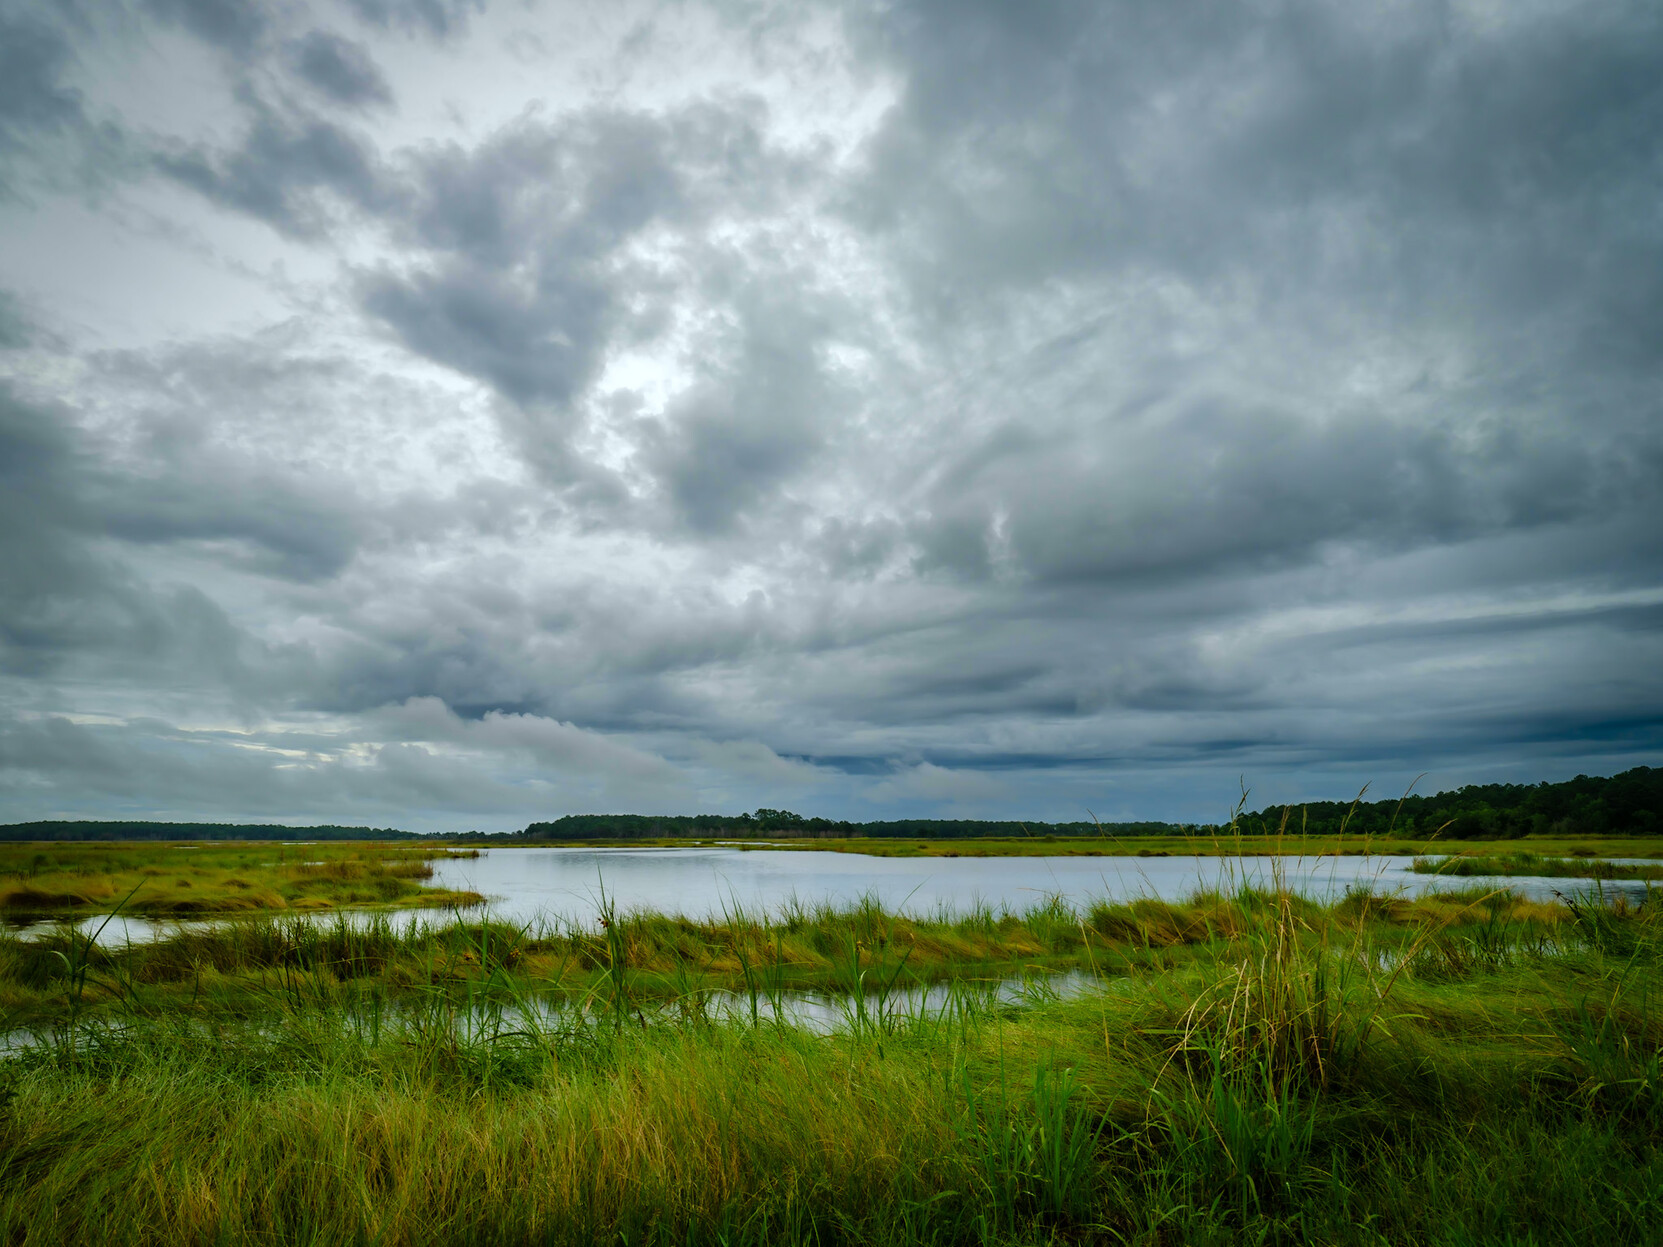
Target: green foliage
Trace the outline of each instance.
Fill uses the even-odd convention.
[[[926,840],[982,839],[1028,840],[1198,834],[1211,829],[1163,822],[1100,823],[1085,821],[1066,823],[934,819],[884,820],[859,823],[803,816],[784,810],[761,809],[735,816],[715,815],[666,816],[616,815],[568,815],[556,820],[531,824],[511,839],[518,842],[617,841],[688,838],[745,840],[775,836],[893,840],[921,839]]]
[[[1243,833],[1274,833],[1289,813],[1288,830],[1305,835],[1393,836],[1453,840],[1517,839],[1527,836],[1663,836],[1663,769],[1641,766],[1609,778],[1582,776],[1560,783],[1470,785],[1454,791],[1369,802],[1313,802],[1294,807],[1271,807],[1243,816],[1238,822]]]
[[[1663,836],[1663,769],[1640,767],[1610,778],[1580,776],[1564,783],[1471,785],[1455,791],[1372,802],[1314,802],[1296,807],[1271,807],[1241,816],[1229,827],[1145,821],[1109,823],[926,819],[880,820],[850,823],[767,809],[735,816],[709,814],[688,816],[575,815],[531,824],[515,838],[522,841],[633,840],[671,838],[762,838],[772,835],[930,841],[968,839],[1024,841],[1055,839],[1181,837],[1204,841],[1228,832],[1256,835],[1339,836],[1355,838],[1391,835],[1412,839],[1477,840],[1514,839],[1526,836]]]
[[[0,842],[0,912],[15,920],[68,917],[78,913],[107,912],[122,897],[128,912],[155,918],[182,918],[279,910],[478,902],[483,897],[428,887],[433,859],[478,853],[431,846],[343,843],[297,846],[238,843],[165,844],[161,843],[58,843],[45,850]]]
[[[1415,873],[1441,875],[1447,877],[1523,876],[1577,878],[1611,881],[1663,880],[1663,864],[1654,865],[1612,862],[1596,859],[1556,858],[1521,852],[1500,856],[1420,856],[1415,858],[1411,868]]]

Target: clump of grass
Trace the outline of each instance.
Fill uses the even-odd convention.
[[[477,904],[483,897],[425,886],[434,873],[431,858],[457,855],[449,850],[420,846],[355,843],[330,845],[196,844],[187,856],[170,844],[0,845],[0,912],[14,920],[73,917],[108,911],[122,897],[127,912],[155,918],[186,918],[271,911]]]
[[[1593,858],[1546,857],[1526,852],[1501,855],[1416,856],[1410,868],[1416,873],[1458,877],[1497,876],[1521,876],[1583,878],[1608,881],[1663,879],[1663,865],[1610,862]]]

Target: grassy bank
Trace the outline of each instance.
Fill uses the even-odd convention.
[[[1656,865],[1612,862],[1597,859],[1547,857],[1525,851],[1504,855],[1417,857],[1410,868],[1416,873],[1455,877],[1524,876],[1575,878],[1616,881],[1651,881],[1663,879],[1663,864]]]
[[[52,1015],[33,1044],[0,1065],[0,1234],[14,1243],[716,1243],[1651,1243],[1663,1211],[1662,904],[1537,906],[1493,890],[1419,901],[1355,892],[1332,907],[1255,891],[1069,912],[1064,906],[916,923],[868,906],[708,924],[617,914],[599,933],[513,931],[476,922],[414,931],[340,923],[306,938],[295,923],[243,924],[91,960],[0,950],[0,980]],[[879,988],[896,965],[959,975],[939,1009],[851,1010],[847,1032],[819,1038],[777,1024],[716,1021],[699,1003],[712,983],[765,997],[792,965]],[[973,983],[1006,961],[1052,966],[1070,958],[1099,968],[1104,989],[1081,999],[1005,1007]],[[542,993],[568,1002],[564,1010],[528,1007]]]
[[[0,844],[0,915],[15,921],[109,912],[119,906],[123,912],[154,917],[184,917],[261,911],[475,904],[483,897],[426,886],[436,857],[477,856],[477,851],[364,843],[333,844],[113,843]]]
[[[118,1019],[187,1011],[193,1016],[259,1017],[292,998],[323,1008],[350,1008],[367,999],[497,994],[508,1000],[607,1001],[614,1011],[672,1006],[685,1012],[703,993],[736,991],[768,1002],[782,993],[809,991],[882,995],[949,981],[976,982],[1077,971],[1118,976],[1174,967],[1263,930],[1268,903],[1260,893],[1206,891],[1179,905],[1149,898],[1076,910],[1056,899],[1019,913],[979,907],[928,917],[890,913],[872,901],[848,907],[791,905],[771,916],[731,909],[717,921],[607,910],[605,923],[595,930],[565,924],[521,927],[483,918],[395,925],[385,914],[275,915],[189,927],[152,942],[101,946],[70,926],[30,939],[0,938],[0,1004],[13,1027],[57,1024],[69,1015]],[[1287,897],[1287,912],[1305,928],[1334,933],[1366,927],[1372,956],[1394,955],[1429,928],[1447,932],[1497,924],[1552,939],[1569,911],[1480,888],[1411,900],[1358,893],[1333,909]]]
[[[416,844],[340,843],[40,843],[0,844],[0,916],[16,924],[113,912],[156,918],[184,918],[339,909],[367,910],[478,905],[485,899],[476,893],[432,887],[434,859],[478,856],[479,849]],[[1391,854],[1429,860],[1429,844],[1350,837],[1281,836],[1141,837],[1127,840],[1035,837],[1021,840],[904,841],[804,839],[734,847],[829,851],[891,857],[1032,856],[1293,856]],[[1607,840],[1531,841],[1531,850],[1498,855],[1494,842],[1437,842],[1440,866],[1415,868],[1455,875],[1543,873],[1597,879],[1663,879],[1663,866],[1619,867],[1602,862],[1606,857],[1663,857],[1663,840]],[[689,848],[689,841],[663,841],[663,847]],[[512,853],[518,848],[492,847],[489,852]]]

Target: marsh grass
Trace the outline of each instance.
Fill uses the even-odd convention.
[[[1242,987],[1252,1004],[1316,987],[1350,990],[1361,956],[1355,947],[1337,957],[1334,941],[1366,941],[1379,952],[1412,941],[1425,930],[1461,930],[1473,941],[1499,920],[1544,939],[1569,919],[1569,911],[1487,891],[1409,900],[1356,889],[1333,907],[1241,885],[1230,895],[1213,889],[1179,904],[1147,898],[1076,911],[1055,896],[1021,912],[980,907],[928,917],[888,912],[871,899],[848,907],[794,903],[775,914],[748,913],[732,904],[721,918],[698,919],[620,910],[603,891],[598,925],[587,927],[565,922],[516,925],[460,909],[448,920],[398,919],[384,913],[315,915],[283,914],[187,925],[154,941],[115,947],[91,944],[71,926],[29,940],[0,937],[0,1002],[17,1024],[54,1020],[62,1013],[62,954],[78,948],[87,968],[81,1000],[86,1010],[213,1008],[259,1012],[270,990],[308,999],[349,1001],[367,984],[392,994],[417,990],[495,990],[503,971],[534,995],[582,1002],[614,1019],[667,1004],[695,1014],[711,993],[737,993],[753,1021],[778,1016],[784,994],[809,991],[840,994],[859,1023],[865,1011],[881,1017],[900,994],[943,982],[1035,978],[1070,972],[1134,976],[1182,965],[1207,967],[1214,987],[1197,999],[1193,1022],[1207,1016],[1227,983]],[[1292,968],[1291,951],[1312,946],[1325,958],[1309,983]],[[1251,965],[1239,955],[1247,948],[1261,950]]]
[[[1663,864],[1620,863],[1590,858],[1572,858],[1545,856],[1522,851],[1504,855],[1453,855],[1416,857],[1410,868],[1416,873],[1457,877],[1495,876],[1522,876],[1582,878],[1606,881],[1653,881],[1663,879]]]
[[[1329,906],[1230,880],[1189,900],[906,917],[871,903],[694,921],[603,907],[597,929],[518,927],[468,916],[400,929],[386,919],[225,923],[143,947],[87,950],[80,981],[47,949],[0,941],[0,986],[25,1001],[39,1035],[0,1065],[0,1235],[15,1243],[1252,1243],[1652,1243],[1663,1209],[1659,904],[1584,892],[1547,907],[1494,888],[1413,900],[1360,887]],[[1074,1000],[1036,989],[1014,1004],[987,984],[1016,965],[1040,974],[1063,963],[1094,969],[1102,987]],[[803,982],[844,991],[845,1025],[823,1036],[784,1023],[780,1005]],[[949,985],[933,997],[903,997],[902,985],[937,976]],[[727,1013],[709,1006],[716,989],[742,1002]]]
[[[513,925],[459,910],[446,922],[395,923],[386,915],[274,915],[185,928],[151,944],[106,948],[68,926],[35,942],[0,938],[0,1002],[11,1020],[12,1054],[0,1064],[0,1235],[7,1243],[1335,1243],[1652,1243],[1663,1220],[1662,897],[1572,887],[1552,906],[1485,884],[1414,899],[1361,883],[1327,906],[1291,894],[1278,873],[1263,887],[1225,866],[1217,885],[1180,903],[1144,898],[1074,909],[1056,897],[1028,909],[897,914],[874,903],[726,912],[710,921],[620,910],[602,890],[598,926]],[[355,859],[310,849],[278,863],[292,887],[353,895],[375,870],[394,887],[421,885],[420,858]],[[67,896],[118,858],[26,860],[16,885]],[[824,1036],[790,1024],[795,992],[834,993],[843,1024]],[[258,862],[221,860],[216,895],[254,890]],[[1089,971],[1099,989],[1068,999],[1046,986],[1057,971]],[[1286,819],[1265,852],[1308,848]],[[1018,1002],[994,985],[1016,976],[1032,984]],[[138,899],[156,878],[134,857]],[[1213,846],[1226,859],[1250,843],[1240,837]]]
[[[428,887],[433,859],[458,855],[455,851],[432,847],[352,842],[347,844],[0,844],[0,914],[15,922],[109,913],[119,903],[125,912],[152,918],[184,918],[268,911],[477,904],[482,896]],[[478,856],[475,849],[460,855]]]

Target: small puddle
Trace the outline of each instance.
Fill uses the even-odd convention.
[[[679,1000],[645,998],[631,1002],[623,1019],[630,1025],[709,1023],[727,1025],[777,1025],[824,1036],[855,1031],[901,1032],[916,1026],[946,1024],[1112,990],[1128,981],[1072,971],[1058,974],[1012,977],[994,981],[955,980],[927,986],[861,994],[803,991],[751,994],[724,989],[705,989]],[[578,1029],[612,1026],[620,1019],[611,1001],[537,998],[519,1003],[490,1003],[451,1012],[442,1004],[432,1010],[394,1000],[338,1010],[349,1028],[365,1034],[413,1034],[428,1028],[434,1016],[463,1043],[483,1043],[494,1039],[552,1037]],[[34,1048],[62,1043],[65,1034],[54,1027],[0,1031],[0,1059]],[[272,1028],[257,1021],[227,1023],[219,1020],[198,1023],[221,1036],[239,1026],[270,1034]],[[122,1033],[131,1023],[103,1020],[84,1023],[84,1033],[90,1037]],[[192,1024],[188,1018],[170,1024]]]
[[[946,1019],[968,1010],[981,1012],[1006,1008],[1023,1008],[1050,1001],[1075,999],[1111,981],[1078,970],[1060,974],[1007,978],[991,984],[959,980],[880,993],[853,994],[799,991],[755,994],[712,988],[698,999],[655,1006],[662,1012],[687,1013],[690,1006],[716,1021],[778,1023],[820,1034],[871,1027],[892,1031],[913,1022]]]

